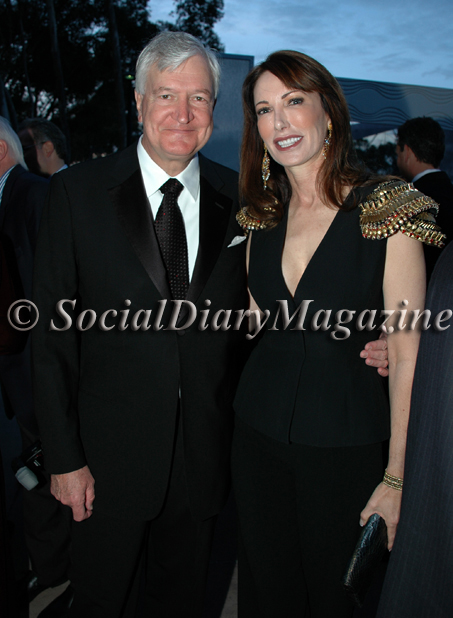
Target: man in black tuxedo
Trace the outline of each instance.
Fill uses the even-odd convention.
[[[35,276],[35,300],[41,315],[33,334],[36,406],[47,468],[53,475],[53,495],[73,509],[73,583],[76,592],[71,616],[133,616],[136,578],[145,543],[151,616],[198,616],[201,611],[213,524],[228,495],[230,442],[232,430],[232,399],[244,355],[245,335],[234,328],[213,330],[209,326],[216,311],[247,309],[245,242],[231,242],[243,234],[235,219],[237,208],[237,174],[196,154],[210,138],[220,70],[215,56],[188,34],[167,32],[155,37],[142,53],[137,66],[137,106],[144,133],[140,141],[118,154],[79,165],[54,176],[38,242]],[[175,297],[154,223],[164,194],[160,189],[171,178],[177,178],[183,186],[178,199],[187,238],[189,284],[185,299],[195,305],[199,316],[193,326],[178,331],[166,329],[171,317]],[[83,332],[76,327],[75,316],[85,310],[93,310],[101,322]],[[68,298],[62,308],[75,319],[71,327],[63,331],[67,320],[56,314],[56,302]],[[200,310],[210,311],[206,331],[199,328]],[[154,318],[162,308],[161,329]],[[144,310],[136,320],[141,329],[131,323],[138,311]],[[178,323],[183,327],[190,315],[186,313]],[[147,310],[153,311],[146,331]]]
[[[441,126],[431,117],[417,117],[409,120],[399,127],[396,150],[397,154],[397,165],[402,175],[420,191],[432,198],[439,204],[439,212],[435,220],[447,237],[446,245],[450,241],[453,235],[453,186],[447,174],[438,168],[444,156],[445,148],[445,136]],[[427,268],[427,280],[429,280],[435,264],[440,254],[439,249],[424,245],[425,256]]]
[[[378,618],[450,618],[453,614],[453,553],[452,549],[453,529],[453,336],[452,319],[445,313],[446,321],[440,325],[447,330],[439,331],[433,325],[422,333],[414,381],[408,432],[401,514],[394,546],[392,551],[379,607]],[[437,262],[428,289],[426,306],[431,310],[433,317],[444,310],[453,309],[453,243],[449,244]]]

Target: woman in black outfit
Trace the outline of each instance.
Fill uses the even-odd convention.
[[[442,236],[433,219],[437,204],[398,179],[370,177],[354,158],[347,105],[338,82],[322,65],[300,52],[277,51],[248,75],[243,88],[245,123],[242,152],[241,187],[245,206],[237,218],[249,235],[248,262],[251,309],[270,312],[265,331],[245,367],[235,401],[237,416],[233,455],[233,477],[239,516],[241,542],[239,565],[239,618],[344,618],[352,616],[353,607],[342,591],[341,580],[364,522],[376,511],[385,519],[391,549],[399,516],[410,393],[419,337],[416,329],[395,330],[388,338],[390,406],[381,378],[361,361],[359,352],[368,341],[374,340],[381,310],[423,310],[425,287],[422,241],[442,244]],[[285,307],[289,318],[299,309],[293,321],[285,327]],[[399,313],[386,324],[397,326]],[[383,460],[388,439],[388,460]]]

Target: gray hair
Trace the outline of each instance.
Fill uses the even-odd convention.
[[[141,52],[137,61],[136,68],[135,90],[141,95],[145,94],[148,72],[152,65],[156,64],[159,71],[174,70],[191,57],[198,55],[204,58],[209,69],[214,87],[214,95],[216,99],[218,93],[220,80],[220,66],[216,55],[212,50],[207,48],[195,37],[185,32],[179,32],[167,31],[159,34],[152,39]]]
[[[21,143],[17,134],[15,133],[7,119],[1,116],[0,117],[0,139],[5,141],[7,143],[10,157],[17,163],[28,169],[24,161],[23,151]]]

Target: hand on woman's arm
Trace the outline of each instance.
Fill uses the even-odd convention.
[[[388,354],[387,337],[385,333],[381,333],[379,339],[370,342],[366,344],[364,350],[361,350],[360,357],[365,359],[366,364],[372,367],[376,367],[379,374],[383,377],[388,377],[389,373],[388,368]]]
[[[388,337],[389,363],[389,385],[391,416],[391,433],[387,471],[391,476],[403,478],[407,428],[410,406],[410,399],[420,334],[419,329],[409,329],[413,310],[423,310],[425,293],[425,269],[422,243],[398,232],[387,240],[387,253],[383,287],[385,308],[395,310],[392,320],[387,323],[395,329]],[[380,514],[386,522],[388,531],[388,549],[392,548],[399,519],[401,500],[401,491],[387,486],[380,482],[361,514],[361,525],[365,523],[371,514],[376,513]],[[399,322],[407,324],[403,331],[396,328]],[[401,310],[407,310],[406,318],[401,322]],[[401,302],[408,301],[407,305]]]

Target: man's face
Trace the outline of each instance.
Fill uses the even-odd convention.
[[[29,130],[27,129],[22,129],[18,134],[22,146],[24,157],[25,162],[30,172],[37,174],[41,174],[38,163],[37,158],[37,153],[33,138]]]
[[[201,56],[197,55],[190,58],[173,71],[166,70],[161,72],[154,65],[149,69],[145,95],[135,94],[139,121],[143,123],[143,135],[142,144],[147,152],[155,162],[171,176],[179,174],[188,164],[193,156],[207,143],[213,128],[214,88],[206,62]]]
[[[42,145],[36,145],[32,133],[30,129],[23,129],[18,134],[20,140],[22,145],[24,155],[24,159],[30,172],[41,176],[48,177],[49,175],[46,170],[46,161],[42,149]]]

